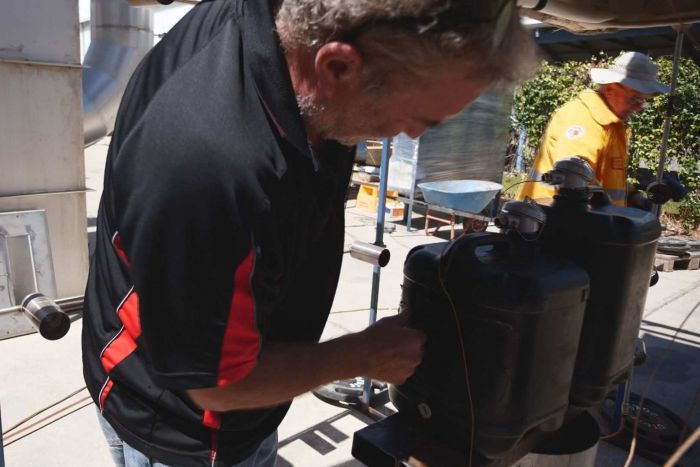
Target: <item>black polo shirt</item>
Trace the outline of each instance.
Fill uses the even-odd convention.
[[[330,141],[315,154],[309,147],[268,2],[261,0],[223,0],[198,3],[143,60],[131,79],[121,104],[107,160],[104,190],[99,211],[96,245],[86,292],[83,338],[84,373],[88,388],[108,421],[125,441],[154,460],[173,465],[227,465],[244,459],[277,427],[288,409],[288,404],[268,409],[217,413],[197,409],[185,394],[184,389],[222,386],[244,378],[254,367],[267,341],[318,341],[326,321],[336,288],[342,257],[345,193],[352,166],[352,149]]]

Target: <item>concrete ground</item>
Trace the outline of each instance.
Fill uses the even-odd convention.
[[[640,394],[659,360],[664,360],[648,392],[650,399],[662,404],[695,427],[700,423],[700,411],[696,410],[700,386],[700,311],[693,314],[685,323],[669,353],[665,356],[671,339],[684,319],[700,300],[700,271],[677,271],[662,274],[659,284],[650,289],[642,331],[649,355],[648,363],[636,370],[633,391]],[[58,341],[45,341],[37,334],[0,341],[0,401],[4,431],[25,417],[83,387],[80,353],[80,321],[75,321],[67,336]],[[6,465],[10,467],[49,466],[92,467],[113,465],[95,418],[95,410],[83,390],[35,419],[36,426],[4,438]],[[349,467],[362,465],[350,455],[353,433],[367,425],[368,420],[349,411],[326,404],[308,393],[297,398],[279,430],[280,444],[278,466],[313,467]],[[346,256],[342,269],[340,285],[323,339],[363,329],[367,325],[371,280],[371,267]],[[399,300],[403,261],[410,248],[423,243],[444,240],[435,236],[426,237],[421,230],[409,232],[401,225],[394,232],[386,235],[385,240],[392,253],[391,263],[382,270],[379,300],[380,316],[394,313]],[[95,190],[87,196],[89,225],[94,225],[102,182],[102,172],[108,139],[86,149],[86,173],[88,186]],[[348,209],[346,239],[348,245],[354,240],[374,241],[374,220],[352,209]],[[600,446],[596,466],[623,466],[627,452],[604,443]],[[683,465],[700,465],[700,456],[697,449],[683,460]],[[637,457],[632,465],[645,467],[656,464]],[[35,433],[30,431],[50,421],[54,422]]]

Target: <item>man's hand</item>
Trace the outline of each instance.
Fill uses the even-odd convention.
[[[384,318],[360,333],[356,335],[360,348],[365,349],[359,353],[365,356],[367,366],[366,371],[363,375],[376,379],[394,384],[401,384],[412,374],[423,358],[423,347],[425,340],[424,334],[420,331],[406,327],[409,316],[405,311],[396,316]]]
[[[361,332],[350,334],[322,343],[281,343],[269,342],[264,345],[256,366],[247,376],[234,383],[219,387],[187,390],[192,401],[201,408],[220,412],[273,406],[290,400],[296,396],[328,382],[359,376],[366,376],[396,384],[404,382],[412,373],[421,360],[425,337],[422,332],[405,327],[408,322],[408,314],[402,313],[396,316],[383,319]]]

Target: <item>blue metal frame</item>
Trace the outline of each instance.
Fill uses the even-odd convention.
[[[390,140],[386,137],[383,142],[381,158],[379,196],[377,211],[377,219],[374,245],[384,246],[383,240],[385,219],[387,186],[388,179],[389,151]],[[369,324],[371,325],[375,323],[377,319],[377,313],[380,277],[381,268],[376,264],[373,268]],[[363,397],[365,403],[369,406],[371,395],[371,391],[372,381],[369,377],[365,377]]]

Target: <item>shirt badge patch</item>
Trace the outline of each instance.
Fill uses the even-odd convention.
[[[566,137],[571,140],[575,140],[580,138],[584,136],[585,132],[583,127],[576,125],[567,129],[565,133]]]

